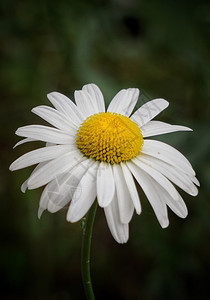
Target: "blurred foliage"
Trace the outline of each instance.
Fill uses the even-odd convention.
[[[39,119],[29,112],[32,107],[46,103],[46,93],[56,90],[73,98],[73,91],[86,83],[95,82],[102,90],[108,104],[113,95],[120,89],[128,87],[139,87],[142,93],[138,105],[154,97],[162,97],[170,100],[170,107],[160,115],[161,120],[188,126],[194,129],[194,133],[174,133],[160,138],[183,152],[191,161],[196,171],[201,184],[199,195],[195,199],[190,196],[182,194],[189,208],[189,215],[186,220],[181,220],[170,212],[170,227],[162,231],[143,193],[141,195],[143,210],[141,217],[135,215],[130,225],[130,239],[126,245],[118,245],[110,235],[102,210],[98,209],[94,233],[92,251],[92,276],[97,299],[167,299],[205,299],[209,293],[210,211],[210,171],[209,156],[210,136],[209,132],[210,64],[210,5],[208,1],[161,1],[110,0],[106,1],[64,0],[57,1],[39,0],[1,1],[1,22],[0,26],[1,44],[1,67],[0,71],[1,93],[1,167],[0,182],[1,204],[1,299],[7,300],[20,299],[61,299],[85,299],[80,276],[80,251],[81,229],[79,224],[70,224],[65,220],[66,208],[54,215],[46,212],[39,221],[36,214],[41,190],[27,191],[24,195],[20,191],[20,186],[30,173],[27,169],[10,174],[7,167],[17,157],[37,145],[25,145],[12,151],[13,144],[18,140],[13,133],[17,128],[27,124],[40,123]]]

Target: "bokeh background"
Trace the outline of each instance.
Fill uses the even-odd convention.
[[[110,235],[102,209],[98,209],[95,224],[92,248],[92,277],[97,299],[149,299],[153,300],[172,299],[207,299],[209,294],[210,252],[210,170],[209,157],[210,135],[210,117],[209,113],[210,91],[210,2],[200,0],[166,1],[108,0],[104,1],[68,0],[53,1],[45,0],[9,0],[1,2],[1,21],[0,25],[1,43],[0,93],[1,105],[1,167],[0,182],[1,204],[1,246],[0,250],[1,280],[0,298],[5,300],[46,299],[56,300],[85,299],[80,274],[81,227],[79,223],[71,224],[65,220],[66,208],[55,214],[45,212],[40,221],[36,216],[41,189],[21,193],[20,186],[30,173],[30,168],[12,173],[8,171],[9,164],[20,155],[38,146],[24,144],[13,151],[12,146],[19,140],[14,133],[18,127],[29,124],[40,124],[41,120],[29,111],[35,106],[48,103],[46,96],[47,92],[58,91],[72,98],[74,89],[80,89],[85,83],[95,82],[104,93],[107,104],[119,89],[130,87],[139,87],[142,93],[138,105],[153,98],[162,97],[170,101],[170,107],[160,115],[158,119],[175,124],[185,125],[193,128],[195,132],[181,132],[159,137],[159,139],[171,144],[184,153],[194,166],[201,184],[199,195],[195,198],[181,192],[189,209],[189,216],[184,221],[169,211],[170,225],[167,229],[161,229],[144,195],[141,193],[143,211],[141,216],[134,216],[130,225],[130,239],[126,245],[118,245]]]

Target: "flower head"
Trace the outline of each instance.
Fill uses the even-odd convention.
[[[46,146],[25,154],[13,162],[10,167],[11,171],[38,164],[28,179],[23,184],[21,189],[24,193],[28,189],[34,189],[45,185],[40,199],[38,215],[40,216],[45,209],[53,213],[59,210],[68,204],[67,220],[74,223],[84,217],[96,198],[100,207],[104,208],[105,215],[111,232],[117,242],[124,243],[129,239],[128,226],[135,209],[137,214],[141,214],[141,205],[134,178],[139,185],[148,199],[162,228],[168,227],[167,205],[175,214],[184,219],[187,215],[187,208],[182,198],[172,183],[176,185],[192,196],[196,196],[198,191],[195,185],[199,185],[192,167],[188,160],[176,149],[160,141],[146,139],[149,137],[176,131],[191,131],[188,127],[172,125],[152,119],[168,106],[168,102],[163,99],[155,99],[142,105],[135,113],[131,115],[139,96],[139,90],[135,88],[123,89],[113,98],[106,112],[103,96],[99,88],[93,84],[87,84],[79,91],[75,91],[75,105],[68,97],[56,92],[48,94],[48,98],[54,107],[40,106],[32,109],[33,112],[55,127],[32,125],[22,127],[15,131],[17,135],[26,138],[16,144],[16,146],[27,142],[39,140],[45,142]]]

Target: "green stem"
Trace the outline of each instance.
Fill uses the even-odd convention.
[[[82,279],[86,297],[89,300],[94,300],[95,298],[92,286],[90,271],[90,254],[91,242],[93,226],[94,221],[97,208],[97,201],[95,201],[89,211],[86,217],[85,223],[83,225],[82,245],[81,256],[81,265]]]

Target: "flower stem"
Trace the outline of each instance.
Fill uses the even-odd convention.
[[[89,211],[83,224],[82,244],[81,255],[81,267],[82,279],[86,297],[89,300],[94,300],[95,298],[92,286],[90,271],[90,251],[92,234],[93,226],[94,221],[97,208],[97,201],[95,201]]]

